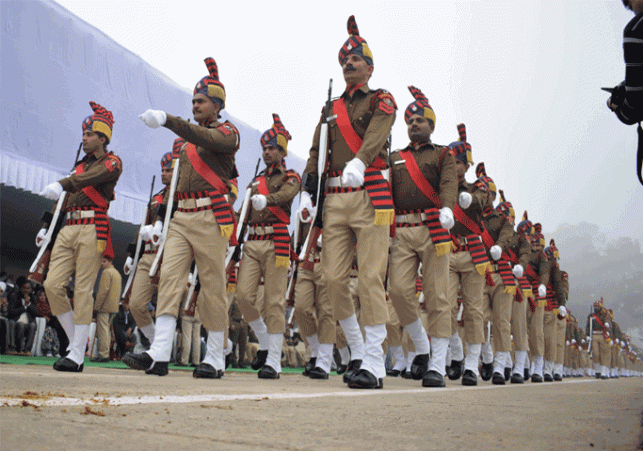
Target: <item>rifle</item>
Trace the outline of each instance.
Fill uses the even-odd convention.
[[[195,316],[196,302],[198,298],[199,290],[196,290],[196,286],[201,284],[198,281],[198,268],[194,264],[194,269],[192,273],[192,277],[186,298],[185,309],[184,307],[185,313],[189,316]]]
[[[314,258],[317,245],[317,240],[323,226],[322,215],[325,196],[322,190],[325,186],[327,161],[329,156],[330,149],[328,143],[328,121],[334,119],[335,116],[329,117],[332,103],[331,101],[332,89],[332,80],[330,78],[327,101],[322,115],[318,159],[317,200],[317,207],[315,216],[312,227],[309,230],[303,246],[304,251],[299,256],[299,260],[303,262],[303,267],[308,270],[313,270],[314,266]]]
[[[148,217],[150,207],[153,200],[155,180],[155,176],[154,176],[151,184],[149,200],[144,212],[142,220],[138,230],[137,239],[131,270],[126,283],[124,290],[123,289],[122,303],[129,304],[129,301],[131,294],[132,283],[135,275],[138,262],[140,257],[140,253],[142,245],[142,239],[140,234],[142,227],[146,225],[146,223],[152,219]]]
[[[261,161],[259,157],[255,170],[254,176],[246,191],[242,205],[239,220],[241,223],[241,227],[237,227],[237,236],[236,234],[237,244],[232,252],[227,255],[225,264],[226,266],[226,273],[233,271],[235,265],[240,261],[241,253],[241,247],[243,243],[251,210],[250,205],[250,201],[252,190],[252,183],[256,178],[258,174]]]
[[[169,229],[169,225],[172,214],[173,207],[180,167],[179,168],[180,158],[175,158],[174,163],[173,172],[170,187],[169,195],[164,220],[162,233],[159,242],[159,244],[156,256],[150,268],[149,274],[150,278],[158,278],[157,271],[159,270],[167,235]]]
[[[590,326],[589,330],[588,343],[588,354],[591,355],[591,352],[593,340],[593,320],[592,316],[593,312],[593,306],[590,306],[590,313],[589,320]]]
[[[53,214],[49,211],[45,211],[42,218],[43,222],[48,224],[48,229],[42,244],[36,257],[30,268],[30,274],[27,279],[41,285],[45,278],[49,264],[53,247],[58,233],[63,226],[64,218],[61,214],[65,207],[68,196],[68,192],[63,192],[57,202]],[[71,172],[71,174],[75,173],[75,165],[78,160],[82,146],[82,140],[77,150],[74,164],[74,168]]]
[[[288,320],[286,324],[288,325],[292,323],[294,312],[294,297],[295,289],[298,273],[298,265],[299,261],[297,256],[296,258],[292,260],[288,286],[286,292],[286,303],[292,307]],[[299,246],[299,237],[301,233],[302,224],[297,214],[296,223],[293,240],[295,248],[295,253],[298,257],[300,250]]]

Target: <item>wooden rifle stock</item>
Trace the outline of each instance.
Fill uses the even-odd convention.
[[[165,244],[172,214],[175,194],[179,176],[180,168],[179,163],[181,159],[177,158],[174,161],[174,165],[166,211],[163,225],[162,236],[161,234],[159,245],[155,259],[150,267],[149,276],[153,279],[155,278],[160,279],[160,274],[156,274],[160,268]]]

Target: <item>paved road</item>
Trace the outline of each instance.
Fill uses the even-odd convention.
[[[186,371],[171,371],[167,377],[148,376],[132,370],[88,368],[81,374],[58,373],[46,366],[0,365],[0,450],[7,450],[210,450],[491,450],[635,450],[641,429],[640,414],[643,404],[643,378],[624,378],[604,381],[587,378],[554,383],[496,386],[484,381],[476,387],[464,387],[451,381],[445,389],[423,389],[418,382],[396,378],[386,378],[383,390],[359,391],[346,388],[338,375],[326,381],[313,381],[299,375],[284,375],[277,381],[258,380],[254,373],[227,372],[222,380],[196,380]]]

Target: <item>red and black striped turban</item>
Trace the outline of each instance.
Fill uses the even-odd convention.
[[[539,223],[535,223],[534,226],[534,233],[532,237],[532,243],[537,243],[544,247],[545,243],[545,240],[544,235],[542,232],[542,225]]]
[[[106,137],[106,146],[111,141],[112,131],[114,121],[112,112],[93,101],[88,102],[94,113],[93,115],[89,116],[83,121],[82,128],[83,132],[89,129],[94,132],[102,134]]]
[[[432,121],[434,125],[436,120],[434,111],[430,105],[428,100],[421,90],[413,86],[407,87],[415,99],[406,109],[404,117],[406,123],[408,123],[412,115],[416,114]]]
[[[515,221],[515,211],[511,203],[506,200],[503,190],[498,190],[499,194],[500,194],[501,202],[496,206],[496,210],[502,214],[510,220],[513,225]]]
[[[179,158],[181,149],[186,142],[186,140],[180,137],[179,137],[174,140],[172,150],[172,158],[177,159],[175,158]]]
[[[343,66],[346,59],[350,54],[355,54],[364,59],[369,66],[373,66],[373,55],[365,39],[360,36],[354,15],[351,15],[348,20],[347,27],[349,37],[340,49],[338,57],[340,65]]]
[[[204,60],[209,72],[209,75],[202,78],[196,85],[194,89],[193,95],[200,93],[206,96],[212,101],[221,105],[221,109],[225,108],[225,101],[226,97],[224,85],[219,80],[218,67],[214,59],[209,57]]]
[[[495,199],[497,190],[494,181],[487,175],[484,163],[480,162],[476,168],[476,176],[479,178],[473,183],[477,186],[483,191],[488,191],[492,193],[494,199]]]
[[[290,133],[285,128],[280,119],[279,115],[273,113],[273,126],[262,134],[260,141],[262,148],[266,146],[272,146],[279,147],[287,154],[287,142],[292,139]]]
[[[160,162],[162,170],[163,169],[171,169],[173,166],[173,154],[172,152],[168,152],[163,155],[163,156]]]
[[[558,249],[555,244],[553,237],[550,241],[550,245],[546,248],[544,249],[544,253],[545,253],[549,260],[553,260],[561,258]]]
[[[448,145],[452,150],[452,152],[457,159],[466,164],[473,164],[472,156],[471,151],[471,145],[467,142],[466,129],[465,125],[462,123],[457,126],[459,134],[459,140]]]
[[[525,211],[522,218],[522,221],[518,224],[517,229],[518,232],[528,236],[534,235],[535,233],[535,229],[533,223],[528,219],[528,215],[527,211]]]

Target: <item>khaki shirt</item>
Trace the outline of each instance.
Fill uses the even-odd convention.
[[[122,287],[122,281],[120,273],[112,266],[110,266],[103,270],[100,280],[99,286],[94,305],[94,310],[100,313],[118,313]]]
[[[543,251],[537,251],[531,253],[529,257],[529,264],[533,269],[538,276],[538,280],[534,281],[538,284],[542,284],[546,286],[549,284],[550,272],[552,262],[547,259]],[[525,268],[525,274],[530,282],[534,282],[527,272],[527,267],[523,267]]]
[[[525,236],[525,235],[514,231],[507,249],[511,249],[518,257],[518,262],[525,270],[529,262],[529,257],[531,253],[531,245],[529,241]]]
[[[559,266],[557,262],[551,262],[550,277],[550,282],[555,295],[558,306],[562,306],[566,305],[566,301],[562,284],[562,277],[561,272]]]
[[[474,184],[470,184],[464,180],[458,186],[458,197],[461,192],[469,192],[472,196],[472,202],[468,209],[463,209],[464,214],[470,218],[478,227],[482,228],[482,213],[487,197],[487,193],[481,190]],[[459,236],[467,236],[472,234],[475,232],[471,231],[456,219],[455,220],[455,224],[451,231],[451,235],[458,237]]]
[[[122,161],[117,155],[111,152],[107,152],[99,150],[90,155],[86,155],[79,163],[84,163],[84,171],[80,174],[75,173],[58,181],[65,191],[69,193],[66,204],[66,208],[81,207],[94,207],[98,206],[81,190],[89,186],[94,187],[99,194],[109,203],[114,198],[114,189],[119,178],[122,172]]]
[[[452,211],[457,200],[458,180],[456,170],[455,158],[448,150],[444,153],[443,162],[440,166],[440,156],[446,148],[427,141],[427,143],[412,143],[402,150],[410,151],[415,159],[421,173],[433,188],[438,196],[442,207],[449,207]],[[390,171],[390,177],[394,202],[396,210],[417,210],[437,207],[420,189],[411,178],[399,150],[391,154],[389,163]]]
[[[288,218],[290,218],[292,201],[299,191],[301,182],[299,176],[295,171],[286,169],[285,165],[280,164],[263,170],[259,175],[266,177],[266,183],[269,193],[266,197],[267,203],[267,207],[260,211],[255,209],[251,203],[251,209],[248,224],[251,226],[255,224],[269,224],[281,222],[271,211],[268,207],[275,206],[279,207],[284,211]],[[250,185],[252,191],[252,195],[259,194],[256,178]]]
[[[221,179],[230,191],[232,187],[230,180],[236,176],[235,161],[235,155],[239,146],[240,138],[237,129],[228,120],[224,123],[214,122],[207,126],[201,126],[171,115],[167,113],[167,119],[164,126],[183,138],[188,142],[194,144],[198,155]],[[176,190],[177,193],[193,193],[215,189],[195,171],[187,155],[184,145],[180,153],[180,172]]]
[[[491,213],[483,217],[483,222],[489,234],[493,239],[496,245],[500,246],[503,252],[505,252],[512,246],[513,242],[514,231],[513,226],[509,220],[501,213],[495,210],[494,209]],[[488,248],[487,251],[490,261],[494,261],[491,257]]]
[[[395,112],[389,113],[383,111],[391,106],[396,107],[391,94],[370,90],[367,83],[352,93],[345,91],[340,98],[344,99],[350,121],[356,133],[364,140],[356,156],[352,151],[344,139],[335,120],[329,121],[329,137],[328,142],[331,150],[330,155],[329,168],[331,172],[343,170],[347,162],[357,156],[368,168],[378,156],[387,164],[387,143],[395,118]],[[312,145],[304,173],[317,173],[321,124],[321,118],[315,131]],[[386,105],[383,110],[380,106],[383,101]],[[371,111],[371,103],[373,103],[373,108]],[[379,98],[373,99],[376,95]]]

